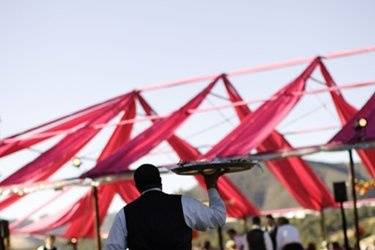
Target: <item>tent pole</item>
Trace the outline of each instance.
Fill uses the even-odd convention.
[[[325,216],[324,209],[323,207],[320,211],[320,218],[321,232],[323,241],[327,242],[327,234],[325,224]]]
[[[243,218],[244,228],[244,233],[246,234],[248,231],[247,222],[247,218],[246,214]]]
[[[223,241],[222,228],[220,225],[217,229],[219,244],[219,248],[220,250],[224,250],[224,245]]]
[[[340,202],[340,208],[342,220],[342,226],[344,237],[345,250],[349,250],[349,244],[347,234],[347,224],[346,220],[345,211],[343,206],[343,202]]]
[[[350,169],[351,189],[352,193],[353,205],[354,219],[355,229],[356,249],[360,249],[360,245],[359,226],[359,222],[357,204],[357,197],[355,187],[355,177],[356,179],[354,168],[354,162],[353,160],[352,149],[348,150],[350,163],[349,165]]]
[[[98,196],[98,187],[93,185],[92,188],[94,211],[94,222],[96,236],[97,250],[101,250],[102,248],[101,244],[100,229],[99,211]]]

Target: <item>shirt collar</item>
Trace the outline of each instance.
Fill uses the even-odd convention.
[[[146,190],[141,193],[141,195],[142,195],[150,191],[160,191],[161,192],[162,191],[161,188],[153,187],[155,188],[151,188]]]

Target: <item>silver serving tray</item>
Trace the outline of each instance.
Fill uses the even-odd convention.
[[[255,161],[242,159],[236,159],[234,160],[220,160],[206,161],[202,161],[183,163],[179,163],[177,168],[170,169],[175,173],[179,175],[207,175],[215,173],[218,171],[222,173],[230,173],[244,171],[248,170],[259,164]]]

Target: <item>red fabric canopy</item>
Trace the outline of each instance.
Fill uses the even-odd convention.
[[[186,141],[175,135],[175,131],[191,114],[190,110],[196,109],[210,92],[218,80],[223,79],[231,101],[236,103],[243,100],[225,76],[218,76],[204,89],[182,107],[165,118],[153,119],[153,125],[130,140],[133,124],[124,122],[135,118],[135,97],[137,97],[148,116],[156,113],[138,92],[128,93],[58,119],[0,141],[0,157],[12,153],[53,137],[62,131],[66,132],[66,136],[50,149],[3,181],[2,185],[30,182],[45,180],[74,156],[100,131],[101,125],[106,124],[120,112],[125,111],[120,121],[121,125],[117,126],[99,157],[96,166],[81,177],[93,177],[101,175],[118,173],[127,170],[130,164],[141,158],[166,139],[182,160],[195,160],[244,155],[256,148],[259,152],[280,149],[293,148],[280,133],[274,130],[282,119],[289,113],[302,97],[306,82],[314,70],[319,65],[328,86],[335,86],[334,81],[320,59],[316,58],[297,78],[276,93],[252,113],[247,106],[236,106],[236,111],[241,121],[239,125],[231,131],[204,155]],[[270,170],[303,207],[316,210],[335,205],[332,196],[321,181],[301,158],[293,157],[281,160],[265,162]],[[16,232],[43,233],[65,226],[63,237],[77,237],[94,236],[94,218],[87,210],[93,210],[92,192],[87,192],[81,199],[54,215],[22,228],[13,227]],[[233,217],[240,217],[259,214],[258,209],[250,203],[237,187],[224,175],[218,182],[218,188],[226,203],[228,214]],[[98,192],[100,203],[99,216],[101,223],[114,196],[117,192],[126,202],[130,202],[139,195],[132,181],[126,180],[100,186]],[[349,124],[354,121],[356,110],[346,102],[337,90],[331,93],[342,124],[347,124],[331,142],[343,142],[346,136],[351,136],[353,132]],[[358,152],[370,172],[374,176],[375,150],[362,150]],[[357,115],[365,115],[369,122],[373,125],[374,96]],[[19,196],[11,196],[0,202],[0,209],[8,206],[18,200]],[[365,139],[372,138],[374,130],[372,125],[365,129]],[[196,177],[201,186],[205,184],[202,178]]]

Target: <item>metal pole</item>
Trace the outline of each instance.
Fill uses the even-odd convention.
[[[244,229],[244,230],[245,235],[248,231],[247,222],[247,216],[245,216],[243,217]]]
[[[325,216],[324,209],[323,207],[320,211],[320,218],[321,232],[323,241],[327,242],[327,236],[325,224]]]
[[[93,201],[94,209],[94,223],[96,235],[97,250],[101,250],[102,248],[101,244],[100,229],[99,212],[98,195],[98,191],[96,186],[92,186]]]
[[[343,206],[343,202],[340,202],[340,206],[341,212],[342,222],[344,237],[345,249],[348,250],[349,250],[349,246],[347,234],[347,225],[345,213]]]
[[[224,245],[223,241],[222,228],[220,225],[217,229],[219,244],[219,248],[220,250],[224,250]]]
[[[351,189],[352,193],[353,205],[354,218],[355,230],[355,236],[356,242],[355,240],[356,249],[360,249],[360,245],[359,226],[359,222],[357,204],[357,197],[355,187],[355,179],[354,162],[353,160],[352,149],[348,150],[350,163],[349,165],[350,169]]]

